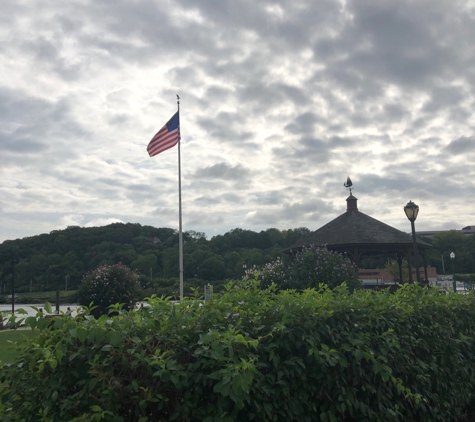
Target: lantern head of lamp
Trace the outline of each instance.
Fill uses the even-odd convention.
[[[409,201],[404,208],[405,213],[410,222],[414,222],[417,218],[419,210],[419,206],[414,203],[411,201]]]
[[[450,254],[450,258],[453,259],[455,258],[455,255],[452,251]]]

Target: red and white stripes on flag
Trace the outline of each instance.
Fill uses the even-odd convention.
[[[157,155],[164,151],[173,147],[179,142],[180,138],[179,111],[177,111],[167,123],[164,127],[160,129],[156,135],[152,138],[147,147],[148,152],[150,157]]]

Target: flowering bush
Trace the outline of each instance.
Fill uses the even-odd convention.
[[[273,282],[278,289],[295,289],[300,291],[309,288],[318,288],[319,284],[324,284],[332,289],[345,282],[349,290],[352,291],[362,286],[358,276],[358,269],[352,261],[339,253],[330,251],[324,247],[316,247],[312,246],[295,253],[287,263],[280,259],[265,265],[259,269],[250,271],[248,275],[257,274],[262,288],[268,288]]]
[[[140,287],[138,274],[132,271],[125,265],[120,263],[111,265],[102,265],[91,271],[84,276],[78,293],[79,299],[79,304],[88,306],[92,303],[96,308],[92,311],[92,315],[99,316],[108,312],[109,306],[118,303],[123,304],[123,308],[127,310],[133,308],[137,300]]]

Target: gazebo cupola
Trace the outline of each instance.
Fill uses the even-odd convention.
[[[350,192],[350,196],[346,199],[347,205],[347,212],[354,211],[358,211],[357,204],[357,198],[352,195],[351,190]]]
[[[347,203],[347,212],[354,211],[358,211],[357,204],[357,198],[352,195],[352,188],[353,184],[349,176],[348,175],[346,183],[344,183],[344,187],[346,187],[349,191],[350,192],[350,196],[346,199]]]

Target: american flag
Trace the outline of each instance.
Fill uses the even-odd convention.
[[[150,158],[166,150],[171,148],[177,144],[180,139],[179,112],[177,111],[167,123],[164,127],[160,129],[156,135],[152,138],[147,147]]]

